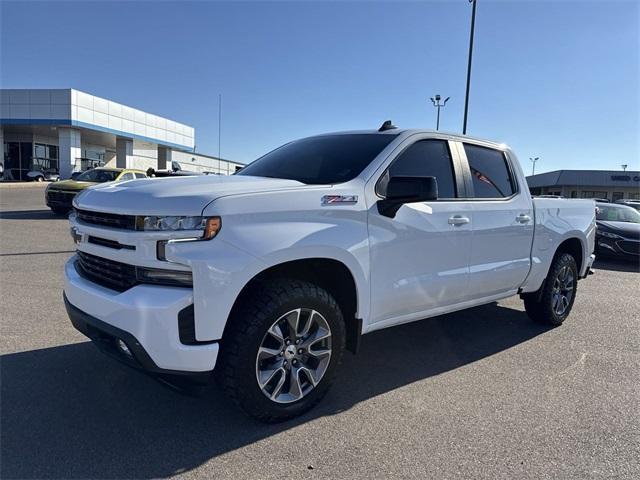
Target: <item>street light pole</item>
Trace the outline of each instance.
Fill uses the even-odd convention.
[[[468,63],[466,85],[465,103],[464,110],[463,130],[463,134],[466,134],[467,129],[468,111],[470,88],[471,74],[472,60],[475,24],[476,8],[477,0],[469,0],[469,2],[473,4],[472,8],[472,12],[470,32],[470,36],[468,56]]]
[[[626,170],[628,167],[628,165],[626,164],[622,164],[621,167],[623,168],[623,172],[626,172]]]
[[[431,97],[430,99],[437,110],[437,119],[436,130],[440,130],[439,129],[440,109],[446,106],[447,101],[451,98],[449,97],[445,98],[443,102],[444,103],[440,103],[441,97],[438,93],[435,97]]]
[[[532,175],[535,175],[535,167],[536,163],[539,159],[539,157],[531,158],[531,157],[529,158],[533,165],[532,170]]]

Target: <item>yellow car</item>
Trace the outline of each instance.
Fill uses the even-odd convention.
[[[49,184],[45,192],[45,199],[46,203],[55,214],[62,215],[68,213],[72,206],[72,202],[75,195],[84,189],[99,183],[125,181],[140,178],[147,178],[146,173],[140,170],[116,168],[99,167],[81,173],[71,179],[57,182]]]

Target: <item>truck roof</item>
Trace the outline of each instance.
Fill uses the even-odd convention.
[[[508,148],[508,146],[504,143],[466,135],[429,129],[407,129],[396,128],[383,131],[375,130],[358,130],[329,132],[312,136],[338,135],[343,134],[378,134],[376,135],[408,136],[416,134],[431,134],[449,138],[460,142],[469,141],[483,143],[493,147],[503,149]]]

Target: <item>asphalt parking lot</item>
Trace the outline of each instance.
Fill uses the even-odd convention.
[[[327,397],[316,409],[299,419],[278,425],[260,425],[234,408],[215,385],[182,394],[104,357],[69,324],[62,302],[62,267],[74,250],[65,219],[53,216],[42,203],[43,187],[0,188],[1,325],[0,346],[1,399],[0,478],[150,478],[180,476],[186,478],[435,478],[562,478],[640,478],[640,277],[637,265],[609,261],[596,264],[596,274],[581,282],[572,315],[561,328],[551,329],[530,323],[518,298],[379,332],[365,336],[359,355],[346,354],[339,377]]]

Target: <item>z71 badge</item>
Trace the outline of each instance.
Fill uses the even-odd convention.
[[[326,195],[321,198],[321,206],[336,205],[352,205],[358,202],[358,195]]]

